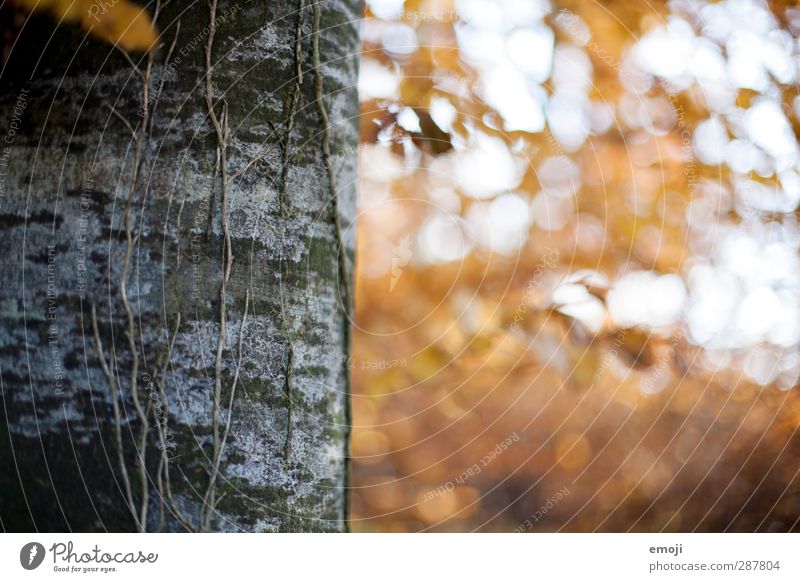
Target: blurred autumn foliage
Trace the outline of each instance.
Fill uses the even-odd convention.
[[[356,328],[353,350],[352,521],[356,531],[798,531],[800,518],[799,424],[800,314],[798,131],[797,51],[800,11],[789,4],[751,0],[648,2],[377,0],[368,2],[361,71],[362,133]]]
[[[60,23],[77,24],[101,40],[114,44],[127,51],[147,51],[153,46],[157,38],[157,32],[146,7],[128,0],[12,0],[11,5],[29,12],[46,12]]]

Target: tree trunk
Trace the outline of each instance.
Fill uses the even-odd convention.
[[[163,2],[149,6],[161,33],[161,47],[149,55],[129,55],[37,16],[22,29],[0,79],[0,256],[0,369],[3,413],[0,429],[0,524],[6,531],[339,531],[346,528],[347,443],[349,419],[347,362],[353,262],[358,103],[355,91],[361,10],[358,0],[241,2]]]

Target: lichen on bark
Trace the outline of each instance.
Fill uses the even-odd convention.
[[[346,528],[346,453],[349,417],[347,369],[349,289],[354,249],[355,181],[358,103],[355,93],[360,5],[356,2],[217,2],[190,4],[163,2],[155,7],[163,44],[153,56],[128,56],[59,28],[49,44],[48,21],[38,21],[18,39],[27,51],[10,54],[0,90],[1,111],[12,111],[22,90],[28,101],[10,144],[0,207],[3,283],[0,293],[0,375],[2,382],[0,516],[5,530],[86,531],[340,531]],[[333,148],[353,155],[326,156]]]

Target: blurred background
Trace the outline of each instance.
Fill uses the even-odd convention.
[[[800,9],[788,3],[753,0],[693,1],[367,0],[360,79],[361,102],[360,193],[356,330],[353,341],[352,527],[363,531],[797,531],[800,518],[800,405],[796,388],[800,374],[799,166],[800,98],[798,94]]]

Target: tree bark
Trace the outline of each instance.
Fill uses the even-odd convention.
[[[358,107],[356,85],[361,7],[357,0],[307,0],[164,2],[148,5],[161,33],[160,48],[147,55],[128,55],[43,17],[33,17],[21,31],[0,78],[0,262],[0,373],[3,412],[0,416],[0,523],[5,531],[338,531],[346,529],[349,404],[347,365],[353,258]]]

